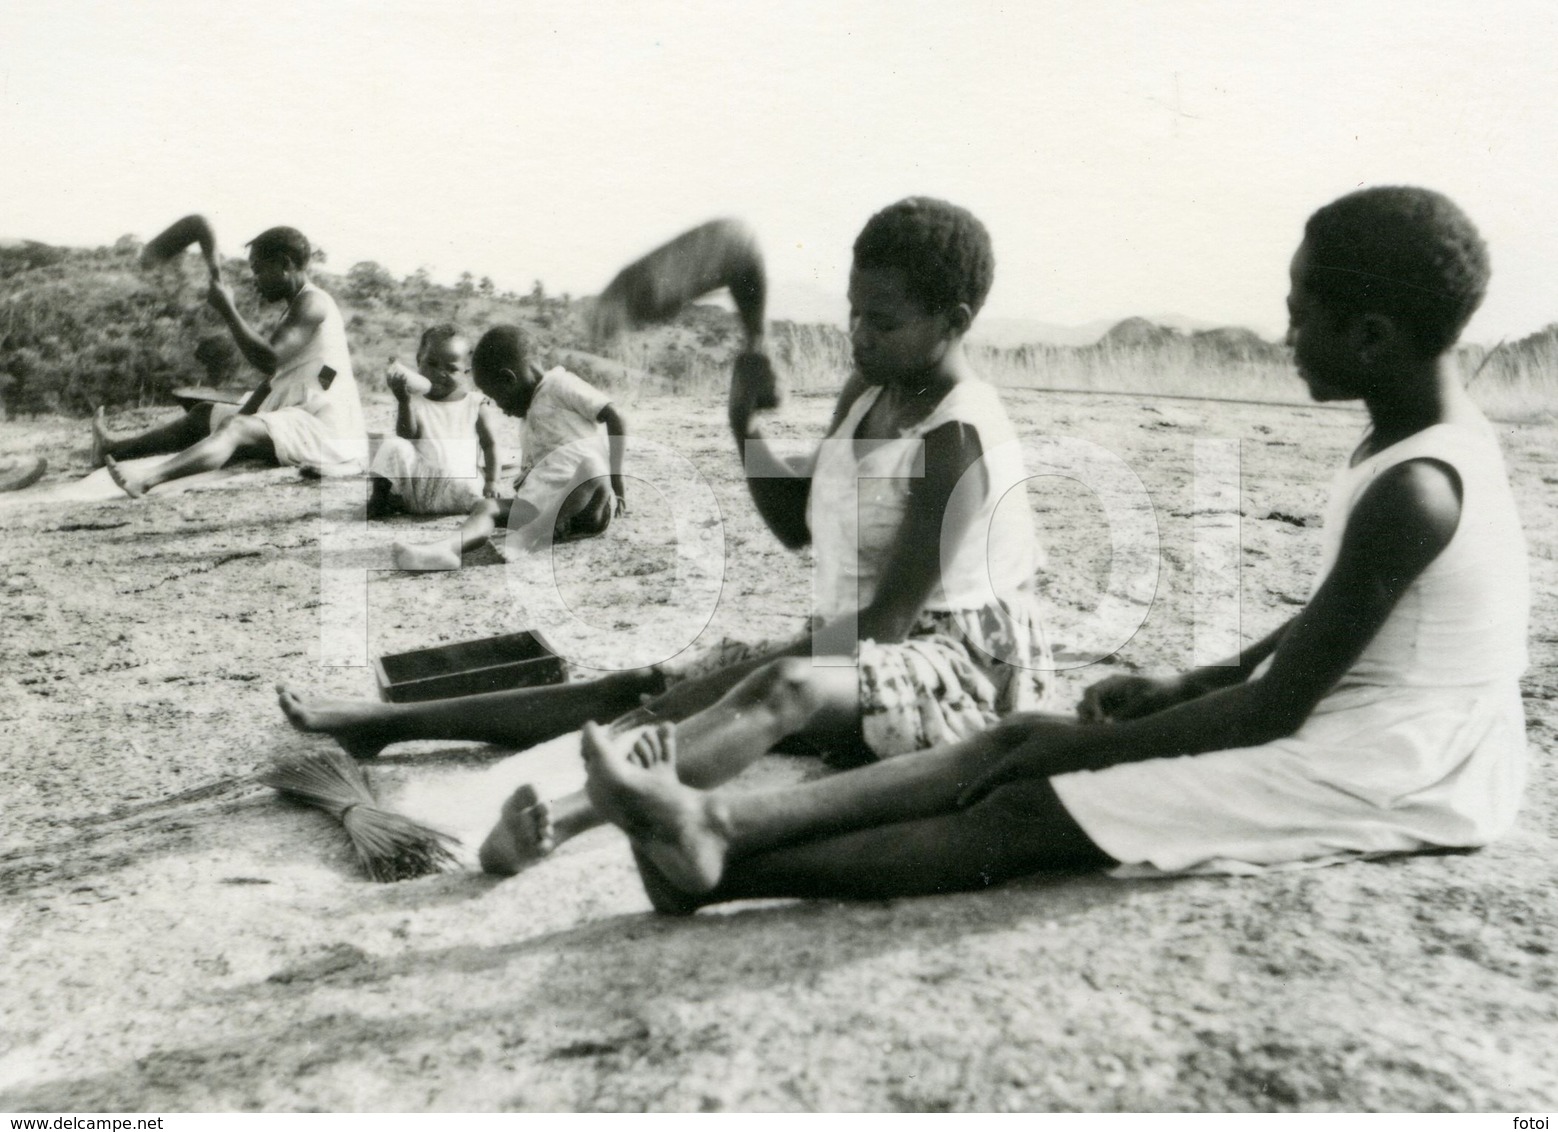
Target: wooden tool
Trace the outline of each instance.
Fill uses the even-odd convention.
[[[244,392],[219,389],[203,386],[182,386],[171,389],[170,396],[182,407],[188,409],[204,403],[225,405],[230,404],[235,405],[243,403],[245,396]]]
[[[625,329],[642,327],[669,320],[689,303],[721,288],[728,288],[737,308],[749,349],[756,348],[762,338],[766,292],[766,277],[762,255],[754,233],[744,222],[727,218],[710,221],[686,232],[623,268],[597,299],[591,320],[594,335],[603,342]]]
[[[167,263],[194,244],[198,244],[212,282],[220,282],[221,276],[215,234],[206,218],[198,214],[191,214],[175,222],[144,245],[139,262],[144,269]]]

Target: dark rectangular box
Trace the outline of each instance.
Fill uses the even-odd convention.
[[[567,675],[566,661],[555,655],[539,632],[524,632],[382,656],[374,662],[382,700],[389,702],[414,702],[565,682]]]

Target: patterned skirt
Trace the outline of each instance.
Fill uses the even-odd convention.
[[[879,758],[951,744],[983,730],[1013,711],[1062,711],[1054,696],[1052,657],[1034,601],[1025,599],[976,610],[923,610],[903,642],[861,641],[856,659],[863,737],[870,752]],[[658,666],[668,685],[703,676],[738,663],[779,654],[795,643],[795,639],[749,643],[727,638]]]

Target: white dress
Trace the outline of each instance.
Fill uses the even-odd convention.
[[[597,419],[610,400],[607,395],[559,365],[543,375],[521,427],[521,473],[515,484],[516,500],[528,502],[545,516],[560,506],[570,491],[580,483],[611,472],[606,437]]]
[[[490,402],[482,395],[467,391],[462,398],[437,402],[421,395],[409,395],[407,404],[415,439],[388,437],[381,442],[370,469],[371,474],[389,481],[393,492],[400,497],[409,513],[431,515],[466,514],[484,497],[480,447],[476,427],[482,406]]]
[[[284,361],[270,379],[269,392],[254,415],[268,431],[280,464],[341,471],[355,465],[359,472],[367,459],[367,435],[342,317],[333,299],[312,283],[307,283],[292,300],[294,307],[305,294],[317,294],[324,300],[325,318],[299,352]],[[218,406],[211,419],[212,430],[236,412],[236,407]],[[321,383],[320,373],[327,366],[336,372],[327,390]]]
[[[1323,560],[1315,589],[1333,565],[1350,511],[1376,475],[1408,459],[1429,458],[1454,468],[1462,485],[1461,519],[1452,540],[1407,590],[1364,652],[1294,735],[1263,746],[1152,760],[1057,776],[1052,781],[1062,803],[1096,844],[1127,867],[1121,873],[1240,872],[1299,862],[1321,863],[1356,855],[1484,845],[1510,829],[1526,779],[1525,721],[1517,679],[1525,668],[1529,598],[1525,542],[1493,429],[1486,426],[1435,425],[1339,473],[1325,517]]]

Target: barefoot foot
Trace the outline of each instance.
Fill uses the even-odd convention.
[[[534,788],[528,784],[520,787],[505,801],[499,821],[487,836],[479,850],[479,861],[484,872],[497,876],[512,876],[547,855],[555,848],[556,842],[549,806],[540,800]]]
[[[602,728],[586,723],[580,743],[588,774],[585,790],[598,813],[623,829],[633,839],[635,852],[650,862],[665,881],[684,894],[704,894],[719,884],[729,852],[729,839],[713,795],[681,784],[675,775],[675,730],[672,724],[661,724],[641,731],[628,751],[623,744],[610,745]]]
[[[426,544],[394,543],[392,553],[394,563],[398,569],[410,571],[458,570],[461,564],[461,553],[459,537],[449,540]]]
[[[139,481],[128,478],[111,456],[105,456],[105,465],[111,479],[118,486],[132,499],[140,499],[144,494],[146,489]]]
[[[391,719],[386,718],[388,707],[368,701],[321,699],[304,700],[285,685],[277,684],[278,705],[293,727],[302,732],[325,734],[335,739],[348,754],[357,759],[369,759],[377,756],[385,746],[397,740],[396,729]]]

